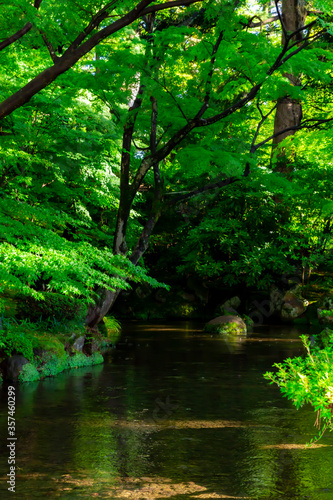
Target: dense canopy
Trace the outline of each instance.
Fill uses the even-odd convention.
[[[241,282],[262,287],[295,265],[309,270],[331,256],[332,185],[331,144],[332,94],[331,1],[305,2],[298,0],[247,2],[179,0],[165,1],[60,2],[19,0],[1,7],[0,39],[1,75],[0,131],[1,179],[0,221],[2,226],[1,255],[1,289],[15,289],[42,299],[47,292],[57,292],[90,300],[110,289],[106,303],[88,319],[92,325],[103,317],[128,279],[147,279],[143,266],[160,254],[165,267],[177,263],[177,272],[222,278],[226,284]],[[153,246],[144,260],[151,239]]]

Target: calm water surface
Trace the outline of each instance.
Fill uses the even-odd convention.
[[[154,499],[254,499],[333,500],[333,435],[326,435],[316,447],[307,449],[304,445],[314,436],[313,424],[316,416],[310,408],[294,409],[275,387],[269,385],[261,375],[276,362],[301,353],[300,330],[282,327],[262,327],[247,339],[233,343],[200,334],[200,325],[193,323],[168,324],[134,323],[125,325],[121,342],[104,365],[68,372],[53,379],[17,386],[16,424],[17,430],[17,459],[16,494],[7,491],[6,405],[7,387],[3,387],[1,395],[1,498],[65,498]]]

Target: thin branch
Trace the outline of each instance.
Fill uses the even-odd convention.
[[[56,62],[59,58],[56,54],[54,48],[52,44],[47,38],[45,34],[40,32],[45,45],[47,48],[53,63],[57,63]]]
[[[221,31],[215,44],[211,55],[210,66],[210,71],[209,71],[205,87],[206,87],[206,90],[203,104],[193,120],[196,121],[200,120],[205,113],[209,106],[209,101],[212,85],[212,79],[214,68],[216,58],[216,54],[221,43],[223,38],[223,31]]]
[[[317,22],[317,20],[315,20],[310,23],[306,25],[302,26],[298,28],[293,32],[288,35],[287,35],[289,40],[293,38],[299,33],[305,30],[309,30],[308,36],[309,34],[311,29]],[[299,43],[299,39],[298,41],[294,42],[293,46],[298,43]]]
[[[176,99],[171,91],[170,92],[166,86],[165,77],[164,78],[164,84],[161,84],[158,80],[154,80],[158,82],[167,93],[172,98],[176,105],[186,122],[188,122],[189,121],[182,108],[179,103]]]
[[[275,5],[279,21],[283,32],[284,38],[286,41],[288,38],[288,33],[281,15],[278,3],[280,1],[278,0],[274,0]]]
[[[256,150],[255,143],[259,134],[261,128],[263,124],[267,119],[273,112],[276,108],[277,106],[277,102],[274,106],[266,115],[263,114],[260,107],[259,102],[257,102],[257,107],[260,113],[262,118],[259,123],[258,122],[257,128],[255,133],[251,144],[250,153],[254,153]]]
[[[136,143],[134,139],[132,139],[132,142],[136,149],[140,151],[146,151],[150,150],[150,149],[149,145],[148,147],[139,147]]]
[[[260,27],[269,24],[278,20],[279,18],[278,16],[274,16],[270,18],[263,20],[257,15],[255,15],[249,19],[247,23],[240,22],[241,25],[245,28],[251,28]],[[255,19],[259,19],[259,22],[254,23],[253,20]]]
[[[206,85],[206,92],[204,100],[204,102],[208,104],[212,86],[212,79],[216,57],[217,52],[223,39],[223,37],[224,31],[221,31],[213,48],[212,54],[210,62],[210,70],[208,74]]]
[[[310,36],[310,30],[309,32],[305,38],[304,37],[303,41],[311,42],[316,39],[319,38],[322,34],[326,32],[326,30],[324,29]],[[297,41],[288,47],[288,51],[292,49],[293,47],[297,46],[299,47],[301,42]]]
[[[318,128],[320,125],[331,122],[333,121],[333,118],[323,119],[318,119],[314,118],[312,119],[308,119],[302,122],[298,125],[292,126],[275,133],[270,136],[256,145],[251,149],[251,152],[255,152],[256,150],[264,145],[268,142],[272,140],[280,135],[290,131],[296,131],[304,129],[311,129]],[[314,123],[309,123],[311,122],[316,122]]]
[[[71,44],[70,48],[68,50],[74,51],[79,46],[93,30],[99,26],[102,21],[108,17],[110,13],[109,11],[117,2],[117,0],[113,0],[106,5],[99,11],[93,16],[90,22],[86,27],[76,38]]]
[[[321,35],[327,31],[324,29],[312,36],[304,39],[304,42],[300,47],[289,54],[283,59],[281,61],[280,67],[281,66],[292,57],[308,46],[314,41],[318,39]],[[292,47],[299,44],[297,43],[296,43],[292,45]]]
[[[225,187],[233,183],[240,181],[240,178],[233,176],[214,183],[210,183],[200,188],[197,188],[185,194],[181,194],[173,196],[172,199],[165,202],[164,205],[168,207],[175,205],[182,201],[190,199],[203,193],[209,191],[219,188]],[[166,193],[165,196],[175,194],[173,193]]]
[[[157,141],[156,146],[158,146],[163,138],[164,136],[170,128],[172,125],[173,124],[168,124],[158,140]]]
[[[150,7],[148,7],[142,12],[142,16],[153,12],[158,12],[158,11],[167,9],[179,6],[187,6],[198,2],[203,0],[173,0],[175,1],[171,1],[158,5],[154,5]]]

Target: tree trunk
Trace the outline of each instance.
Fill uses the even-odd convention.
[[[293,126],[298,126],[302,118],[302,107],[301,102],[291,98],[289,95],[280,98],[277,105],[274,123],[274,134]],[[281,20],[283,32],[282,39],[283,46],[287,43],[286,36],[304,26],[306,15],[306,10],[304,4],[304,0],[282,0],[282,11]],[[285,138],[294,134],[294,131],[289,131],[279,135],[273,139],[272,152],[272,158],[276,159],[277,163],[276,170],[288,174],[291,168],[290,161],[294,155],[286,150],[287,149],[279,145]],[[298,76],[287,73],[283,75],[288,78],[292,85],[297,86],[302,85]],[[289,43],[302,42],[303,32],[301,31],[291,38]]]
[[[141,107],[144,88],[139,79],[138,84],[133,92],[128,111],[128,117],[124,126],[122,150],[120,185],[120,198],[114,239],[113,252],[117,255],[126,255],[128,250],[126,240],[127,226],[134,198],[140,186],[130,185],[131,150],[136,121],[139,112]],[[149,216],[136,245],[130,256],[130,261],[136,265],[148,247],[150,237],[157,221],[160,215],[160,202],[162,195],[162,185],[158,163],[154,164],[154,179],[155,183],[154,198]],[[112,307],[121,291],[120,289],[113,292],[106,290],[100,290],[100,301],[95,305],[90,307],[87,315],[86,322],[90,327],[94,327],[99,323]],[[150,142],[150,150],[151,154],[156,154],[157,112],[157,103],[155,98],[151,96],[152,108]],[[146,29],[149,34],[153,32],[155,17],[154,13],[148,16],[144,16],[144,20],[146,24]],[[150,43],[147,48],[146,57],[148,63],[150,55]]]
[[[120,289],[113,291],[103,289],[99,291],[100,296],[100,300],[99,302],[88,307],[88,310],[85,322],[88,326],[92,328],[96,326],[104,317],[108,312],[115,302],[121,291]]]

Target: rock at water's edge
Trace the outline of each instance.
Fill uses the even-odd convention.
[[[227,315],[223,315],[225,316],[220,316],[208,322],[204,327],[204,331],[210,333],[226,334],[241,335],[245,335],[247,332],[247,328],[245,323],[239,316]]]

